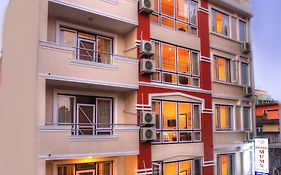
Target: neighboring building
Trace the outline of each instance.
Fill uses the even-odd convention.
[[[34,3],[30,0],[11,0],[7,13],[4,31],[3,57],[0,61],[0,114],[1,136],[4,140],[2,145],[0,162],[5,168],[3,174],[58,175],[142,175],[146,174],[161,175],[231,175],[236,174],[247,175],[253,173],[253,144],[251,137],[255,130],[254,101],[251,91],[254,85],[252,57],[250,50],[250,34],[251,4],[248,0],[152,0],[123,0],[41,0]],[[17,165],[15,160],[24,159]]]
[[[273,100],[267,93],[267,92],[259,90],[256,90],[255,97],[256,95],[256,131],[257,137],[266,138],[270,139],[269,140],[269,145],[270,157],[269,155],[270,163],[270,171],[273,175],[276,170],[277,170],[281,172],[281,141],[280,126],[280,122],[279,118],[280,114],[281,106],[278,101]]]

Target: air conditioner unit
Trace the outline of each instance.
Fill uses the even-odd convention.
[[[244,86],[243,89],[243,94],[245,97],[249,97],[252,96],[253,92],[252,87],[248,86]]]
[[[245,54],[247,54],[251,51],[250,47],[250,43],[246,42],[242,42],[244,43],[241,43],[241,52]]]
[[[140,13],[144,13],[151,14],[149,13],[153,12],[154,6],[153,0],[139,0],[139,11]]]
[[[254,140],[254,133],[252,132],[246,132],[244,135],[244,142],[250,142]]]
[[[156,128],[152,127],[142,127],[140,130],[140,140],[143,142],[149,141],[153,141],[156,140]]]
[[[144,125],[154,125],[156,124],[156,120],[155,113],[153,112],[142,111],[140,116],[141,124]]]
[[[148,41],[142,40],[140,44],[140,55],[142,55],[151,56],[155,54],[155,43],[154,43],[150,41]]]
[[[148,75],[152,74],[156,72],[155,69],[155,61],[150,59],[141,59],[140,66],[140,71],[142,75],[144,74],[148,74]]]

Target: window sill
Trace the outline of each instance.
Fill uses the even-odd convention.
[[[240,84],[236,84],[229,82],[222,81],[214,80],[212,81],[215,83],[217,83],[227,85],[239,87],[243,88],[242,87],[244,86]]]
[[[76,142],[83,141],[99,141],[112,140],[116,140],[118,137],[118,135],[78,135],[80,136],[74,135],[69,135],[69,140],[72,141],[78,141]]]
[[[112,64],[107,64],[95,62],[87,61],[79,60],[75,59],[71,59],[73,60],[70,60],[70,64],[80,65],[85,66],[98,68],[105,69],[113,70],[117,70],[117,66]]]
[[[217,132],[217,134],[222,133],[241,133],[245,131],[237,130],[218,130],[214,131],[215,135]]]
[[[66,132],[70,132],[71,130],[71,126],[69,125],[40,125],[39,128],[40,131],[57,131]]]
[[[239,44],[243,43],[239,41],[231,38],[228,36],[227,36],[220,34],[217,33],[212,31],[213,32],[209,32],[212,34],[219,37],[229,40],[235,42]]]

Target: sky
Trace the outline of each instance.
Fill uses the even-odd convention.
[[[254,60],[254,65],[255,79],[256,89],[265,90],[275,99],[281,101],[281,42],[278,41],[281,40],[281,16],[280,12],[281,8],[281,0],[252,0],[252,4],[253,8],[252,11],[254,16],[252,20],[252,44]],[[1,11],[2,13],[6,3],[10,0],[0,0],[0,41],[2,40],[1,31],[2,27],[1,26],[3,21]],[[1,41],[0,46],[1,48]]]
[[[2,48],[2,36],[3,32],[2,29],[3,31],[3,26],[4,12],[5,12],[4,10],[6,7],[9,1],[10,0],[0,0],[0,52]],[[0,55],[1,57],[1,52]]]
[[[270,94],[273,99],[281,101],[281,37],[281,12],[280,14],[281,6],[281,0],[252,0],[253,9],[252,10],[254,16],[252,20],[252,42],[254,65],[255,79],[255,83],[256,89],[266,90]]]

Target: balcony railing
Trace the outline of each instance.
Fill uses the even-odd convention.
[[[55,128],[57,129],[55,130],[69,131],[71,135],[76,136],[86,136],[97,135],[95,136],[104,135],[114,135],[115,130],[119,127],[119,128],[122,127],[128,128],[129,127],[138,127],[138,125],[136,124],[120,124],[100,123],[60,123],[46,122],[45,125],[48,126],[59,126]]]

